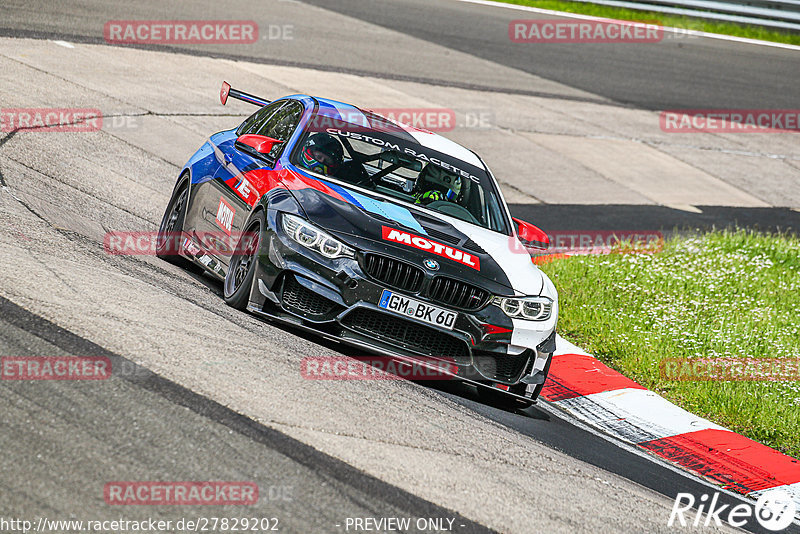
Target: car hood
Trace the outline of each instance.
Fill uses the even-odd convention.
[[[532,263],[528,253],[514,236],[507,236],[449,216],[412,207],[386,198],[357,191],[330,180],[324,180],[293,172],[288,187],[311,222],[357,248],[385,253],[429,269],[426,260],[434,260],[438,265],[437,273],[467,280],[482,279],[480,285],[496,293],[523,295],[540,295],[544,285],[542,272]]]

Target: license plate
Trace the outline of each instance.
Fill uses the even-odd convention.
[[[458,313],[424,303],[388,290],[383,290],[378,306],[382,308],[407,317],[413,318],[426,323],[452,330]]]

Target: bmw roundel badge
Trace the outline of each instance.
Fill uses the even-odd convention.
[[[431,270],[435,270],[434,271],[439,269],[439,264],[437,261],[430,259],[425,259],[424,261],[424,265],[427,269]]]

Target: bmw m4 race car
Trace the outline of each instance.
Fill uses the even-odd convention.
[[[477,385],[480,394],[528,406],[537,399],[546,378],[554,349],[559,300],[553,282],[530,260],[529,247],[547,248],[547,235],[533,225],[512,218],[492,173],[477,154],[436,134],[394,122],[348,104],[305,95],[291,95],[272,102],[232,88],[225,82],[220,95],[223,106],[230,96],[260,107],[237,128],[216,133],[191,157],[179,175],[159,229],[158,256],[173,263],[192,262],[223,282],[224,300],[233,307],[304,328],[370,352],[392,357],[403,363],[431,365],[448,376]]]

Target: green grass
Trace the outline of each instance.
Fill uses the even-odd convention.
[[[790,455],[800,458],[800,381],[673,381],[662,378],[658,365],[664,358],[800,358],[800,239],[790,235],[769,235],[740,230],[715,232],[689,237],[675,237],[666,242],[662,251],[652,254],[635,253],[569,257],[541,265],[558,287],[560,299],[559,332],[613,368],[686,409]]]
[[[655,21],[664,26],[763,40],[789,44],[800,45],[800,32],[782,31],[755,26],[743,25],[726,22],[719,22],[691,17],[605,6],[580,2],[572,2],[561,0],[499,0],[508,3],[545,9],[590,15],[594,16],[624,20],[653,22]],[[680,35],[675,38],[690,39],[690,36]]]

